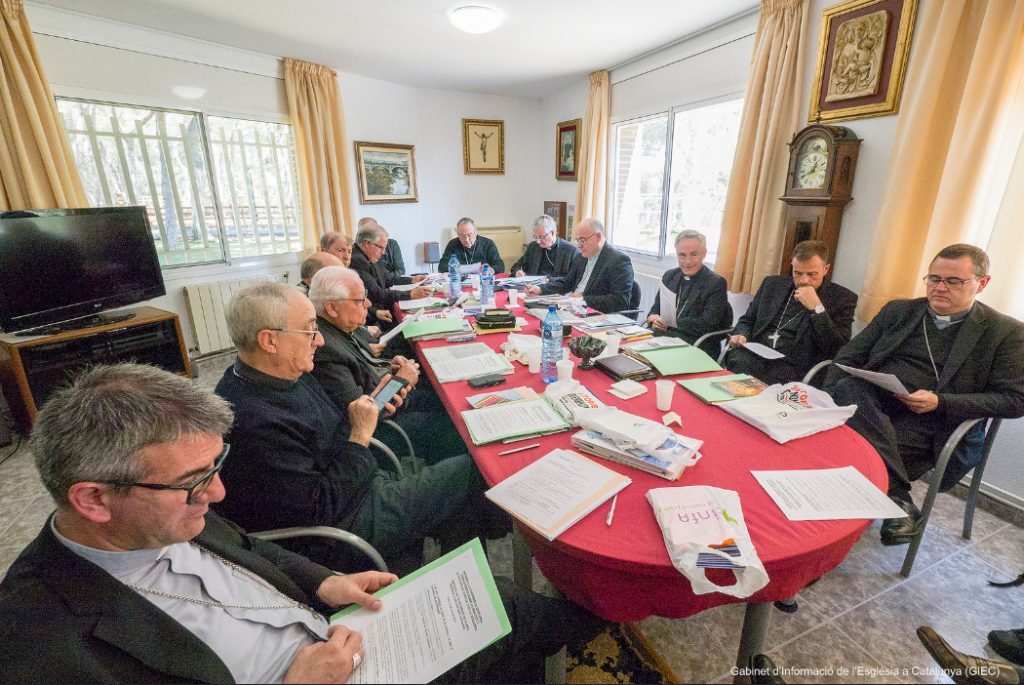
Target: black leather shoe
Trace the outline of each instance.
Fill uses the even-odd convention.
[[[881,543],[886,546],[908,544],[921,532],[923,521],[921,513],[913,501],[892,500],[909,515],[904,518],[884,520],[881,529]]]
[[[1024,628],[1013,630],[1001,630],[991,631],[988,635],[989,644],[998,655],[1020,665],[1024,665]]]
[[[1021,685],[1021,670],[1009,664],[963,654],[955,650],[929,626],[922,626],[917,629],[917,635],[929,653],[953,681],[959,685],[978,685],[982,684],[1001,685]]]

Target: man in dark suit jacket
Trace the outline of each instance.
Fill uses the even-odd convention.
[[[456,237],[450,240],[447,244],[439,262],[439,268],[443,271],[447,270],[450,259],[454,255],[460,264],[464,265],[489,263],[495,274],[505,272],[505,266],[495,242],[487,237],[479,236],[473,219],[463,216],[456,225]]]
[[[357,232],[350,267],[358,273],[367,290],[367,297],[376,309],[390,311],[395,302],[403,300],[414,299],[428,296],[431,292],[424,288],[416,288],[412,291],[402,292],[392,291],[380,262],[382,256],[387,246],[387,239],[383,230],[375,224],[367,224]]]
[[[656,336],[667,335],[680,338],[691,343],[709,332],[729,329],[732,324],[732,308],[728,301],[727,286],[725,279],[716,274],[703,263],[707,254],[706,237],[697,230],[683,230],[675,237],[675,245],[679,268],[666,271],[662,278],[662,283],[646,321]],[[721,348],[721,337],[703,342],[700,348],[715,359],[719,356]],[[672,295],[671,302],[665,302],[666,314],[671,310],[675,325],[671,327],[662,315],[662,294]]]
[[[366,655],[360,634],[341,625],[329,629],[324,613],[351,602],[376,610],[383,604],[370,594],[396,580],[395,575],[375,571],[340,575],[274,544],[249,537],[239,528],[207,510],[226,493],[217,472],[228,456],[221,435],[230,426],[232,413],[227,403],[186,379],[152,367],[128,364],[90,369],[50,399],[36,418],[31,447],[44,484],[57,503],[57,510],[9,569],[0,587],[0,681],[18,683],[102,682],[107,683],[180,682],[346,682]],[[448,677],[468,682],[537,682],[527,668],[558,649],[568,636],[590,637],[599,622],[574,604],[521,591],[496,579],[514,632],[460,665]]]
[[[541,286],[532,286],[526,290],[528,295],[553,294],[570,294],[583,297],[589,306],[601,312],[610,313],[626,309],[629,305],[634,281],[632,264],[628,256],[618,251],[606,242],[603,223],[588,217],[577,224],[573,232],[574,242],[580,247],[580,254],[574,260],[567,276],[550,279],[548,283]]]
[[[763,281],[745,314],[740,318],[729,341],[731,349],[724,362],[728,369],[737,373],[747,373],[769,384],[798,381],[817,363],[834,357],[851,336],[857,297],[852,291],[824,279],[830,269],[828,247],[821,241],[804,241],[793,247],[792,276],[769,276]],[[772,348],[786,356],[780,359],[768,360],[742,347],[748,342],[755,342]]]
[[[890,475],[889,494],[908,514],[907,518],[886,520],[882,528],[883,544],[907,544],[920,530],[920,513],[910,497],[910,484],[934,466],[938,452],[955,427],[964,420],[985,417],[1014,418],[1024,416],[1024,325],[974,299],[989,284],[989,259],[982,249],[969,245],[958,244],[942,249],[931,263],[926,279],[926,298],[892,301],[834,358],[836,363],[895,375],[911,393],[904,395],[893,394],[832,367],[827,388],[839,404],[857,404],[857,411],[847,424],[866,438],[886,461]],[[941,486],[949,489],[980,461],[983,436],[979,425],[951,459]]]
[[[529,245],[524,254],[510,269],[510,275],[519,277],[530,275],[540,275],[552,277],[567,276],[574,258],[579,254],[579,249],[573,244],[558,237],[556,231],[557,226],[553,218],[547,215],[541,215],[535,220],[532,232],[533,241]]]

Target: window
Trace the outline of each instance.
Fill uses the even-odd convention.
[[[709,261],[713,261],[718,245],[725,197],[739,129],[742,99],[731,99],[687,108],[677,108],[668,113],[622,122],[614,126],[615,152],[613,162],[611,240],[615,246],[659,257],[672,254],[675,234],[684,229],[697,229],[707,236]]]
[[[227,256],[244,257],[285,253],[302,250],[291,128],[287,125],[220,117],[206,117],[198,112],[146,108],[62,98],[56,100],[64,121],[77,166],[92,206],[139,205],[146,206],[161,265],[169,267],[224,261]]]

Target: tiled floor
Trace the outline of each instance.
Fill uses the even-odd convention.
[[[952,682],[939,672],[917,639],[914,631],[918,625],[931,624],[957,648],[972,653],[993,655],[986,647],[986,633],[993,629],[1019,628],[1024,622],[1024,590],[991,588],[986,579],[1010,579],[1024,571],[1024,528],[980,509],[976,512],[973,539],[961,539],[963,500],[947,495],[939,497],[911,577],[905,580],[898,573],[906,547],[884,548],[878,540],[878,522],[864,535],[843,564],[798,596],[799,610],[792,615],[772,610],[767,649],[789,682],[916,683]],[[651,617],[637,624],[648,640],[683,682],[729,682],[743,618],[743,605],[729,605],[678,621]],[[52,508],[52,502],[41,486],[28,449],[24,447],[0,466],[0,574],[4,573],[22,548],[36,535]],[[215,383],[230,359],[223,357],[200,364],[200,380],[205,384]],[[497,572],[508,576],[508,545],[492,547],[491,558]],[[924,498],[922,487],[915,492],[918,503]]]

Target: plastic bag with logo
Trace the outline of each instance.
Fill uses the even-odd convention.
[[[857,405],[839,407],[826,392],[802,383],[795,383],[770,385],[758,395],[719,404],[722,409],[764,432],[780,444],[843,425],[856,411]]]
[[[743,515],[738,494],[734,491],[707,486],[689,486],[652,489],[647,494],[662,532],[673,566],[690,580],[693,591],[698,595],[718,592],[739,598],[747,598],[768,584],[769,578],[750,539]],[[706,577],[706,568],[732,569],[737,581],[732,585],[719,586]]]

